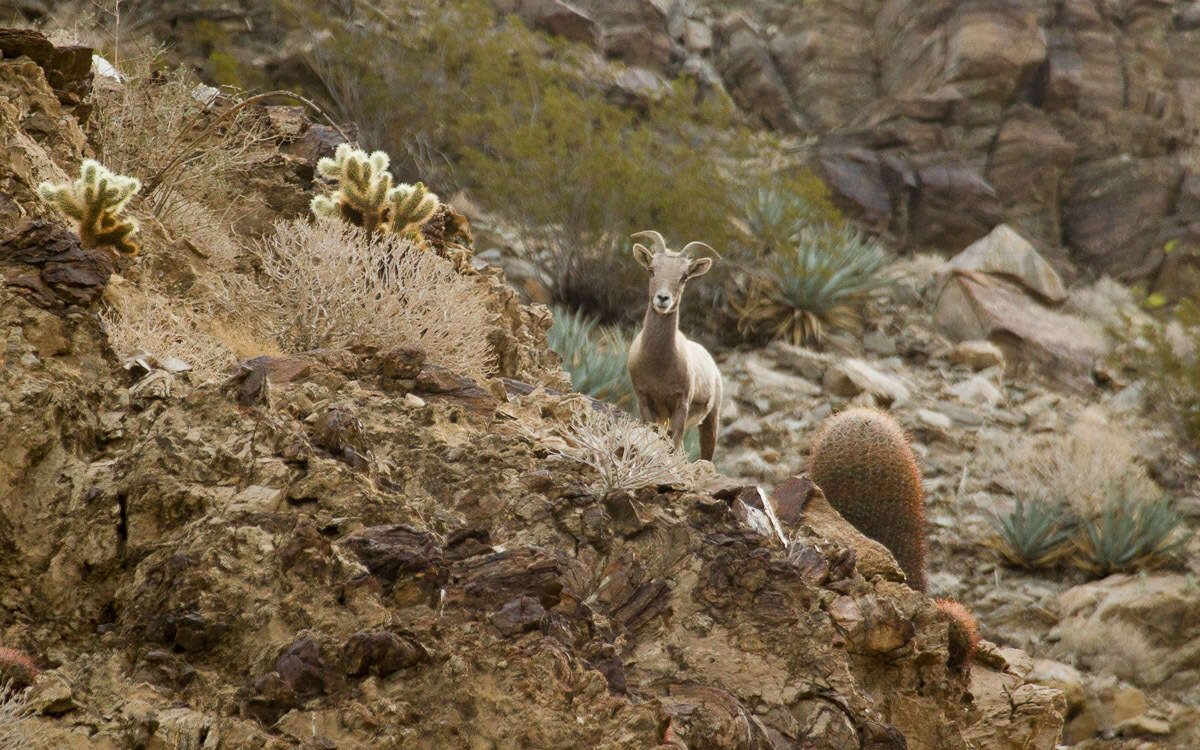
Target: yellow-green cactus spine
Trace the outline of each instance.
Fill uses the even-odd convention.
[[[130,239],[139,228],[135,219],[118,215],[128,201],[140,188],[140,182],[135,178],[113,173],[98,162],[89,159],[83,162],[79,178],[73,183],[63,184],[41,183],[37,189],[41,198],[78,222],[78,232],[85,247],[109,249],[119,255],[133,256],[138,252],[138,245]]]
[[[370,231],[388,231],[400,234],[412,235],[415,240],[420,240],[415,227],[428,220],[438,205],[438,198],[421,183],[393,186],[393,176],[388,170],[390,160],[385,152],[379,151],[369,154],[344,143],[338,146],[334,158],[321,158],[316,169],[321,176],[338,182],[338,188],[332,195],[315,197],[311,203],[311,209],[318,218],[327,219],[339,218]]]
[[[392,176],[388,170],[389,158],[385,152],[377,151],[368,156],[365,152],[344,143],[338,146],[333,159],[323,158],[318,161],[317,170],[321,176],[338,181],[340,188],[331,196],[317,196],[313,200],[310,207],[319,218],[329,219],[339,217],[368,231],[373,231],[385,227],[388,217],[388,197],[392,187]]]
[[[414,185],[402,184],[392,189],[388,196],[391,207],[391,225],[394,232],[403,233],[411,227],[422,224],[430,218],[438,204],[438,196],[428,191],[423,183],[418,182]]]

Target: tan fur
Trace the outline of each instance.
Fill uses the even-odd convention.
[[[678,329],[679,305],[687,280],[706,273],[713,262],[707,258],[691,259],[685,253],[694,246],[707,247],[701,243],[691,243],[680,253],[670,252],[656,231],[637,234],[648,236],[655,246],[656,253],[639,244],[634,245],[635,258],[650,271],[649,299],[642,329],[633,340],[629,350],[628,365],[642,420],[649,423],[666,424],[676,449],[681,449],[686,429],[700,425],[701,458],[711,461],[715,454],[723,389],[722,377],[711,355],[703,346],[688,339]]]

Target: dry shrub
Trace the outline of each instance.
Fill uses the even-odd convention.
[[[235,265],[240,248],[227,216],[233,205],[227,207],[224,216],[201,202],[184,197],[178,197],[165,205],[158,219],[170,235],[170,239],[186,245],[194,253],[203,258],[213,267],[227,269]]]
[[[121,74],[126,77],[120,84],[108,83],[98,89],[88,128],[100,161],[115,172],[140,178],[147,194],[155,177],[181,153],[184,157],[162,177],[161,183],[145,199],[136,199],[133,208],[151,212],[172,235],[187,237],[204,252],[229,254],[226,212],[242,202],[240,185],[250,170],[262,161],[270,146],[265,122],[249,109],[237,112],[200,143],[188,149],[194,138],[235,102],[225,98],[221,104],[207,104],[194,94],[201,82],[190,71],[164,69],[161,50],[153,49],[121,59]]]
[[[1062,629],[1062,638],[1053,650],[1060,657],[1072,658],[1080,665],[1093,672],[1107,672],[1134,684],[1145,685],[1152,681],[1150,677],[1161,671],[1156,666],[1160,660],[1141,629],[1127,622],[1089,620],[1081,625]]]
[[[312,223],[298,220],[277,223],[276,232],[260,243],[260,255],[286,350],[300,351],[325,347],[372,346],[382,348],[416,344],[425,349],[431,362],[473,377],[484,377],[494,370],[487,338],[487,298],[470,278],[457,274],[451,264],[401,237],[364,234],[362,230],[341,222]]]
[[[660,430],[640,422],[616,409],[597,409],[587,405],[579,410],[560,435],[567,446],[555,454],[588,466],[597,473],[594,490],[602,494],[615,490],[634,490],[649,486],[666,485],[690,488],[696,484],[702,464],[691,464],[684,453],[675,451],[669,441]]]
[[[1120,328],[1124,325],[1124,316],[1131,315],[1135,316],[1140,320],[1148,320],[1147,316],[1141,314],[1132,291],[1117,281],[1106,276],[1100,278],[1091,285],[1078,287],[1070,291],[1064,308],[1087,321],[1098,323],[1107,329]]]
[[[1131,502],[1155,499],[1160,493],[1139,461],[1135,435],[1118,425],[1109,423],[1097,416],[1085,412],[1064,435],[1031,436],[1011,444],[1001,450],[999,472],[1004,475],[1000,481],[1018,497],[1064,505],[1083,517],[1094,517],[1100,513],[1114,492],[1121,491]]]
[[[223,376],[235,362],[235,354],[212,331],[213,312],[205,306],[160,293],[153,289],[141,288],[128,283],[120,283],[107,296],[112,305],[101,313],[101,319],[105,326],[112,349],[123,359],[143,352],[160,361],[167,357],[178,359],[190,365],[194,377],[205,380]]]
[[[0,684],[0,748],[28,748],[45,747],[47,740],[45,729],[37,723],[36,711],[28,704],[27,698],[29,694],[27,690],[21,691],[14,690],[9,683]]]

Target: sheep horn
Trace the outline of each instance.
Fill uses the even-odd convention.
[[[665,241],[661,234],[654,230],[643,230],[631,235],[632,238],[636,239],[644,237],[650,241],[652,248],[656,254],[661,253],[667,253],[668,251]]]
[[[720,260],[722,257],[720,253],[705,243],[698,241],[694,241],[687,244],[680,252],[683,255],[688,255],[689,251],[694,248],[698,250],[705,250],[716,256]]]

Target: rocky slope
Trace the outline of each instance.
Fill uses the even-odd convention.
[[[1060,690],[1026,682],[1028,662],[1019,652],[987,646],[968,675],[951,666],[947,620],[926,597],[907,588],[891,556],[846,525],[811,487],[792,485],[777,495],[785,526],[770,524],[760,489],[709,473],[683,485],[639,487],[600,494],[591,471],[551,450],[572,438],[571,418],[593,404],[534,386],[563,384],[544,345],[545,312],[520,306],[494,276],[479,276],[492,298],[493,342],[507,378],[473,382],[426,362],[421,350],[329,350],[247,361],[228,382],[200,382],[183,373],[117,361],[96,313],[112,269],[54,224],[26,220],[47,214],[31,194],[36,182],[72,172],[90,148],[71,114],[70,90],[53,88],[52,63],[4,51],[0,64],[0,176],[9,197],[0,232],[0,328],[6,333],[0,370],[0,576],[0,641],[30,654],[41,669],[25,698],[36,716],[18,728],[38,748],[488,747],[867,748],[1053,748],[1066,706]],[[149,234],[141,264],[186,275],[191,250]],[[311,180],[311,164],[284,147],[266,185]]]

